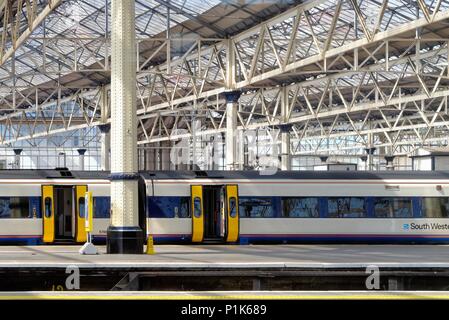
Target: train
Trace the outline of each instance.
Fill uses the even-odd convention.
[[[389,171],[382,172],[356,171],[279,171],[269,176],[257,171],[139,171],[139,225],[148,235],[152,235],[155,243],[241,244],[266,243],[449,243],[449,172]],[[110,173],[103,171],[71,171],[65,168],[52,170],[0,170],[0,244],[52,244],[81,243],[86,241],[84,209],[86,205],[85,192],[91,190],[93,197],[93,241],[100,243],[105,241],[110,218]]]

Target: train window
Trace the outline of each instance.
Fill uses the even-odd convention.
[[[230,209],[229,210],[230,217],[232,218],[236,217],[237,212],[236,199],[235,197],[231,197],[229,200]]]
[[[312,197],[306,197],[302,198],[281,198],[282,204],[282,209],[283,217],[309,218],[319,217],[319,202],[318,198]]]
[[[181,218],[190,218],[190,197],[183,197],[161,196],[154,197],[147,197],[147,205],[149,217],[154,218],[172,218],[176,217]]]
[[[32,218],[32,212],[30,212],[29,199],[28,197],[2,197],[0,200],[0,218]]]
[[[200,218],[201,216],[201,199],[198,197],[196,197],[195,196],[193,205],[194,209],[194,215],[196,218]]]
[[[52,216],[52,199],[50,197],[46,197],[45,200],[45,217],[49,218],[50,217]]]
[[[93,197],[93,203],[94,209],[93,207],[94,214],[94,218],[109,218],[110,216],[110,210],[111,204],[110,197]]]
[[[273,217],[274,215],[273,207],[272,202],[272,198],[264,197],[239,197],[239,207],[240,217],[247,217],[264,218]]]
[[[190,218],[190,209],[189,211],[190,205],[190,198],[188,197],[181,197],[179,203],[178,217],[181,218]]]
[[[409,198],[374,198],[374,205],[375,217],[380,218],[404,218],[413,217],[412,200]]]
[[[84,197],[80,197],[78,201],[78,205],[79,215],[80,218],[84,218],[85,216],[85,199]]]
[[[449,197],[430,197],[428,198],[422,198],[422,213],[423,217],[428,218],[449,218]]]
[[[365,198],[361,197],[341,197],[335,198],[331,197],[333,198],[328,198],[328,218],[360,218],[366,216],[365,202]]]

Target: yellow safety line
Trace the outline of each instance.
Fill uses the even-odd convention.
[[[389,294],[363,295],[365,294],[349,295],[262,295],[176,295],[49,295],[4,295],[0,296],[0,300],[232,300],[230,299],[239,300],[423,300],[442,299],[449,300],[449,294],[416,295],[412,294],[403,294],[399,295]]]

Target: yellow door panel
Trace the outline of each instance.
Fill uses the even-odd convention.
[[[42,186],[42,207],[43,229],[43,242],[48,243],[53,243],[55,236],[54,198],[54,191],[53,186],[47,185]]]
[[[203,198],[203,189],[201,185],[191,185],[191,205],[192,211],[191,209],[192,215],[192,242],[200,242],[203,240],[204,232],[204,221]]]
[[[239,234],[239,228],[238,195],[238,185],[226,185],[227,217],[227,231],[226,242],[234,242],[238,240]]]
[[[85,194],[88,189],[86,185],[79,185],[75,187],[76,189],[75,196],[76,194],[76,208],[75,212],[76,216],[76,242],[87,242],[87,237],[85,225]]]

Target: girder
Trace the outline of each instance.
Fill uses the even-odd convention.
[[[354,146],[364,147],[368,133],[376,136],[377,145],[394,147],[405,143],[423,145],[443,138],[448,127],[447,100],[449,93],[448,43],[449,33],[445,27],[449,19],[449,3],[443,0],[406,3],[396,1],[318,0],[304,3],[229,38],[215,26],[209,28],[216,36],[206,37],[193,33],[178,33],[175,25],[168,39],[162,32],[151,34],[140,33],[137,40],[137,74],[139,145],[192,137],[192,119],[200,119],[201,127],[195,131],[195,136],[206,136],[224,132],[226,114],[225,101],[221,94],[230,88],[242,90],[237,117],[237,131],[277,129],[279,125],[291,125],[292,151],[303,143],[317,142],[316,153],[322,150],[320,141],[357,136]],[[52,16],[37,33],[32,33],[49,14],[44,7],[28,25],[26,36],[14,46],[13,54],[3,54],[0,73],[0,145],[7,143],[95,126],[109,121],[108,107],[101,101],[109,94],[110,48],[106,7],[90,5],[90,13],[79,18],[80,34],[57,31],[64,16],[62,9],[54,10],[57,1],[50,1],[47,7],[53,10]],[[206,19],[171,8],[172,12],[196,21],[197,28],[208,28]],[[155,14],[153,8],[142,7],[141,15]],[[281,115],[281,103],[285,100],[288,107],[287,115]],[[52,34],[42,34],[43,30],[54,30]],[[410,134],[408,141],[401,138]],[[158,1],[161,7],[165,1]]]

